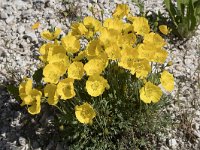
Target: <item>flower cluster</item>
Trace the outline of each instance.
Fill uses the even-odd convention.
[[[61,37],[61,29],[55,27],[54,31],[47,30],[42,32],[40,36],[48,42],[41,46],[39,50],[40,54],[40,58],[44,65],[43,72],[43,82],[44,88],[40,91],[32,88],[32,82],[30,78],[20,84],[19,90],[22,101],[22,105],[29,105],[28,111],[32,114],[38,114],[40,111],[40,106],[42,94],[46,97],[48,105],[56,105],[61,100],[66,100],[74,98],[79,91],[75,91],[74,81],[78,80],[87,79],[85,86],[86,92],[93,97],[97,97],[103,94],[105,90],[109,89],[111,84],[107,80],[104,75],[109,64],[116,63],[121,67],[137,78],[142,81],[147,80],[139,90],[141,100],[145,103],[158,102],[162,95],[161,88],[156,84],[148,81],[148,77],[153,71],[152,64],[163,65],[165,62],[168,54],[164,47],[166,43],[162,37],[157,33],[151,31],[148,21],[145,17],[138,17],[130,15],[130,10],[128,6],[124,4],[119,4],[113,14],[113,17],[106,19],[103,23],[91,16],[85,17],[82,22],[74,23],[71,25],[71,29],[66,35]],[[85,124],[92,123],[92,119],[96,116],[96,112],[89,103],[86,102],[81,105],[75,107],[75,115],[80,122]],[[174,79],[172,74],[165,70],[161,70],[160,75],[161,73],[160,83],[166,91],[172,91],[174,87]],[[168,33],[168,28],[164,25],[160,27],[160,31],[164,34]],[[85,46],[80,42],[87,39],[87,45]]]

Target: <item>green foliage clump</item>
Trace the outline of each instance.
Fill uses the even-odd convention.
[[[184,38],[192,36],[197,26],[200,22],[200,1],[198,0],[177,0],[176,4],[175,2],[174,4],[171,0],[164,0],[164,2],[166,9],[167,10],[172,21],[173,22],[172,31],[174,34],[181,38]]]

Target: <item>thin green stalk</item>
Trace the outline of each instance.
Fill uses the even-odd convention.
[[[59,106],[55,105],[54,105],[61,113],[65,113],[64,112]]]

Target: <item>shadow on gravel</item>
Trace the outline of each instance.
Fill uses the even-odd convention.
[[[0,150],[9,150],[34,149],[38,149],[54,150],[59,148],[60,150],[62,149],[62,145],[59,140],[60,139],[59,134],[58,127],[56,127],[51,123],[54,121],[55,117],[55,111],[54,109],[50,107],[42,106],[42,112],[38,115],[33,116],[29,114],[28,113],[26,109],[26,108],[20,106],[20,102],[16,100],[9,94],[4,86],[0,86]]]

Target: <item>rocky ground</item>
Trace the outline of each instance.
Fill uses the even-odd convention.
[[[91,6],[95,8],[93,13],[98,19],[101,10],[104,10],[104,18],[109,17],[116,4],[123,2],[119,0],[80,0],[78,1],[68,0],[2,0],[0,2],[0,90],[0,150],[35,149],[55,149],[57,150],[66,149],[64,144],[58,140],[58,132],[51,123],[54,118],[51,114],[53,109],[34,117],[29,115],[24,108],[20,107],[19,102],[12,98],[6,91],[4,85],[9,82],[17,81],[24,76],[32,74],[39,62],[34,58],[38,55],[37,51],[42,42],[39,33],[43,30],[49,28],[51,25],[59,27],[66,33],[71,22],[88,15],[92,15]],[[169,44],[167,48],[171,57],[169,58],[174,64],[169,68],[173,73],[176,79],[176,89],[172,92],[173,98],[171,104],[167,110],[171,115],[175,123],[169,130],[168,136],[164,137],[161,149],[165,150],[170,149],[185,150],[200,149],[200,62],[200,28],[198,28],[196,34],[186,42],[178,41],[173,44]],[[162,0],[143,0],[145,5],[145,11],[150,10],[165,12],[162,4]],[[129,4],[133,13],[138,13],[139,9],[130,1],[122,0]],[[32,30],[31,27],[38,20],[41,24],[38,30]],[[49,137],[53,138],[51,141]]]

